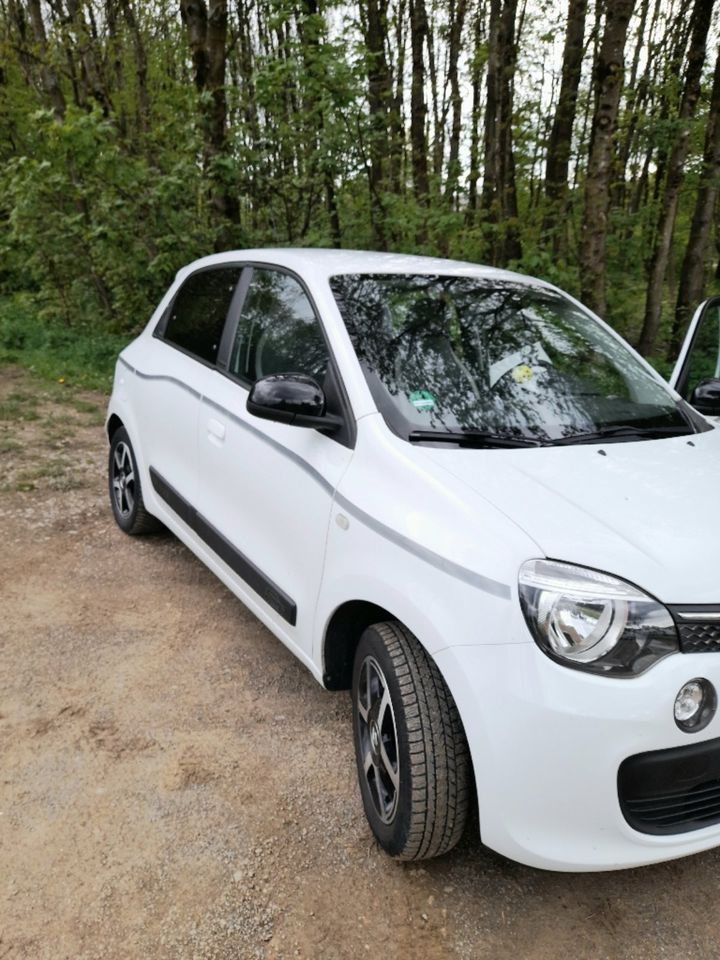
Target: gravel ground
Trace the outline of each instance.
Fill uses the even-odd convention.
[[[298,662],[179,542],[167,534],[142,540],[128,538],[114,526],[106,500],[102,396],[39,383],[23,372],[0,370],[0,812],[0,958],[222,960],[361,957],[496,960],[575,958],[720,958],[720,855],[716,852],[643,870],[597,875],[548,874],[511,863],[485,849],[472,827],[456,851],[439,860],[417,865],[394,863],[376,848],[362,813],[353,762],[348,695],[324,692]]]

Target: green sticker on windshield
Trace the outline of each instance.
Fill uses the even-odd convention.
[[[417,390],[409,394],[409,399],[413,406],[419,411],[429,411],[435,409],[435,399],[429,391],[425,390]]]

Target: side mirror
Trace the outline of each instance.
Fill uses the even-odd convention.
[[[693,391],[688,402],[701,413],[707,416],[716,417],[720,417],[720,379],[705,379],[700,381]]]
[[[323,432],[333,433],[341,427],[342,421],[338,418],[326,413],[326,400],[323,390],[315,380],[308,376],[300,374],[289,373],[269,375],[257,380],[250,390],[246,405],[248,412],[257,417],[291,425],[317,429]]]

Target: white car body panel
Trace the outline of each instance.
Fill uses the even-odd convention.
[[[717,544],[720,539],[720,434],[714,432],[657,441],[518,450],[438,449],[414,446],[393,435],[378,412],[328,284],[328,277],[340,272],[422,272],[532,280],[502,271],[428,258],[330,251],[254,250],[214,255],[182,269],[143,333],[121,354],[108,413],[125,424],[137,457],[145,503],[323,682],[325,632],[334,612],[348,601],[367,601],[388,610],[417,636],[438,664],[459,707],[475,767],[483,842],[522,863],[559,870],[613,869],[665,860],[720,844],[720,825],[671,836],[650,836],[631,829],[620,811],[616,782],[619,763],[631,754],[689,743],[672,718],[673,701],[681,684],[700,674],[720,687],[720,654],[672,655],[637,678],[610,679],[566,668],[546,658],[532,639],[519,608],[517,583],[519,567],[528,559],[548,557],[596,568],[628,580],[667,604],[720,604]],[[248,391],[229,378],[153,337],[154,328],[181,282],[197,268],[221,263],[276,264],[302,277],[320,314],[355,420],[358,434],[352,449],[318,432],[256,419],[244,408]],[[290,624],[157,495],[150,476],[151,467],[232,543],[236,544],[297,603],[297,623]],[[719,716],[693,742],[720,737]]]
[[[718,494],[718,466],[720,462],[720,431],[712,430],[695,436],[616,444],[557,447],[502,452],[502,458],[492,458],[497,451],[423,449],[421,454],[466,483],[469,489],[482,495],[523,529],[538,545],[541,555],[620,575],[666,603],[716,604],[720,591],[716,558],[716,541],[698,537],[699,530],[720,530],[720,498]]]

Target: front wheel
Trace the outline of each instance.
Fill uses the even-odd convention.
[[[460,840],[466,822],[470,795],[470,762],[466,740],[457,708],[437,666],[413,635],[397,622],[385,622],[368,627],[361,637],[355,656],[352,691],[354,736],[358,773],[365,812],[372,830],[381,847],[391,856],[405,860],[425,859],[446,853]]]

